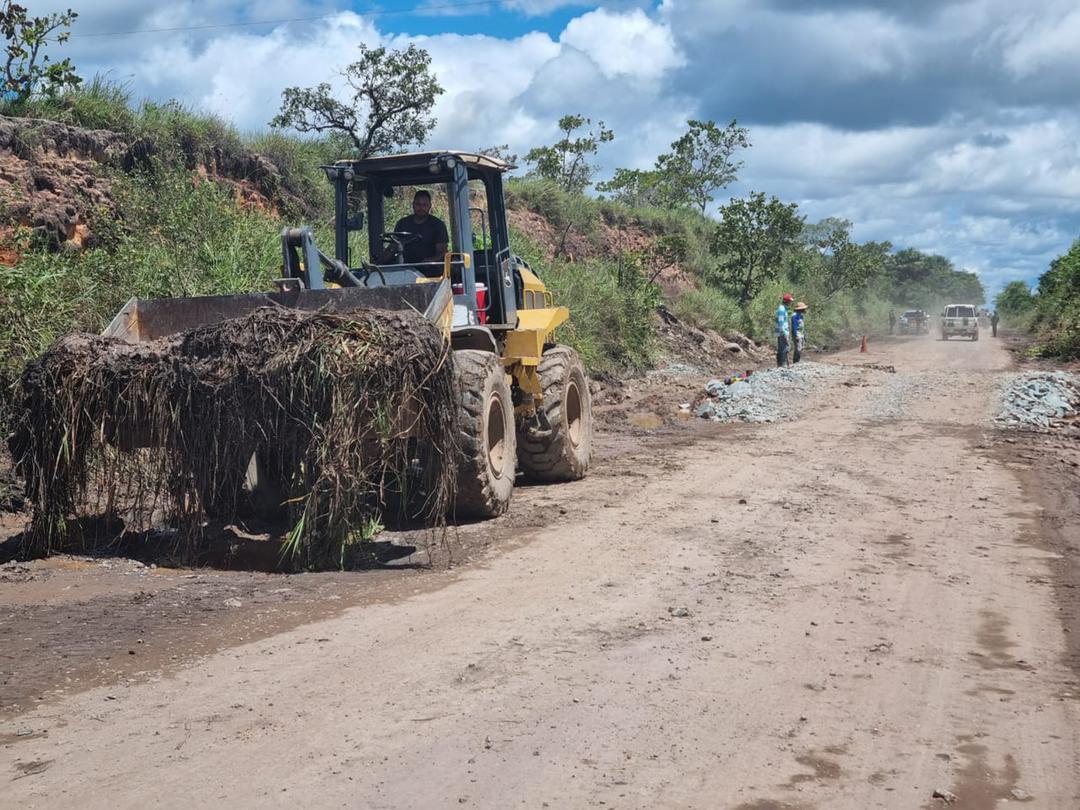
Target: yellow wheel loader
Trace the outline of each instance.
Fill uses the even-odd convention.
[[[276,291],[242,295],[157,299],[130,299],[103,334],[133,342],[144,342],[249,313],[266,305],[343,313],[369,308],[418,311],[441,328],[452,354],[457,385],[458,470],[455,515],[462,517],[493,517],[507,510],[518,472],[538,482],[580,479],[588,469],[592,447],[591,398],[583,366],[574,350],[554,343],[554,330],[570,316],[567,308],[556,305],[541,280],[510,249],[502,176],[512,165],[489,156],[460,152],[421,152],[337,163],[322,167],[335,192],[335,241],[333,258],[317,248],[310,228],[286,228],[282,234],[283,272]],[[448,250],[439,260],[405,261],[412,234],[388,229],[386,209],[403,209],[401,201],[415,189],[433,190],[446,203]],[[350,234],[366,230],[368,259],[351,256]],[[258,456],[250,464],[248,486],[259,487]]]

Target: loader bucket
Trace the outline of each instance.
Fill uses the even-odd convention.
[[[364,309],[379,309],[390,310],[413,309],[448,331],[452,309],[452,296],[449,281],[443,280],[438,282],[376,287],[351,287],[317,290],[292,290],[234,295],[146,299],[131,298],[116,315],[102,334],[134,343],[150,341],[198,327],[249,314],[261,306],[280,306],[293,309],[341,314]]]
[[[453,312],[451,287],[447,280],[438,282],[376,287],[355,287],[315,290],[292,290],[233,295],[145,299],[131,298],[113,319],[101,335],[137,344],[175,335],[194,328],[248,315],[260,308],[268,306],[345,315],[362,310],[414,310],[440,327],[448,337]],[[110,443],[123,451],[151,446],[149,425],[129,416],[105,423],[104,431]],[[418,409],[415,402],[402,402],[395,416],[398,424],[411,424]]]

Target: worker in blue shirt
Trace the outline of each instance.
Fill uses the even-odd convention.
[[[794,313],[791,318],[792,363],[799,363],[805,343],[805,312],[808,308],[804,302],[798,302],[794,308]]]
[[[790,325],[788,316],[787,305],[793,303],[794,299],[790,293],[785,293],[782,297],[782,301],[776,312],[775,325],[775,334],[777,341],[777,367],[784,367],[788,365],[788,355],[790,347]]]

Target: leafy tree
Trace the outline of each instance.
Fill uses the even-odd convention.
[[[901,306],[916,306],[931,310],[944,301],[957,301],[978,304],[985,300],[985,289],[975,273],[957,270],[947,258],[908,248],[899,251],[886,259],[883,294]]]
[[[821,282],[827,299],[843,290],[852,291],[862,289],[884,270],[887,255],[892,248],[890,242],[870,242],[859,244],[852,241],[850,237],[851,221],[838,218],[828,218],[812,226],[815,240],[814,246],[822,252],[824,258],[823,267],[824,277]]]
[[[620,200],[630,205],[650,205],[662,207],[693,207],[703,214],[713,198],[712,193],[734,181],[743,162],[732,160],[735,149],[749,147],[748,131],[733,121],[722,130],[712,121],[689,120],[687,132],[671,144],[671,152],[659,156],[652,170],[617,169],[612,179],[597,186],[599,190],[612,193]]]
[[[1037,290],[1037,307],[1035,321],[1044,342],[1043,349],[1044,353],[1057,355],[1066,358],[1080,357],[1080,240],[1076,240],[1067,253],[1053,260],[1048,271],[1040,277]]]
[[[1008,319],[1025,315],[1033,309],[1036,303],[1036,299],[1027,284],[1022,281],[1013,281],[1004,287],[994,299],[996,309],[1002,317]]]
[[[525,156],[525,161],[533,167],[532,174],[552,181],[568,192],[581,192],[590,184],[597,168],[589,163],[590,156],[597,154],[600,145],[614,139],[614,133],[606,128],[603,121],[598,121],[594,131],[591,119],[578,115],[566,115],[559,119],[558,125],[563,137],[553,145],[533,148]],[[584,128],[586,134],[575,134]]]
[[[0,31],[6,41],[3,74],[3,91],[12,102],[21,103],[38,94],[50,95],[66,87],[76,86],[82,82],[69,58],[54,63],[43,50],[51,43],[62,44],[68,41],[71,33],[67,30],[78,16],[73,10],[37,17],[29,17],[25,7],[9,0],[0,3]]]
[[[300,132],[344,133],[359,158],[385,153],[424,142],[436,123],[430,112],[443,89],[430,69],[431,59],[426,50],[410,45],[405,49],[370,48],[360,44],[360,58],[340,71],[351,91],[351,98],[344,102],[335,97],[328,82],[313,88],[290,87],[283,90],[280,113],[271,120],[270,127],[293,128]]]
[[[719,261],[716,271],[716,277],[722,287],[744,307],[761,289],[765,283],[778,277],[784,253],[796,245],[805,221],[797,214],[797,203],[785,204],[774,196],[768,201],[762,192],[752,192],[747,199],[733,199],[720,209],[721,219],[713,235],[711,249]]]
[[[658,158],[656,168],[668,185],[703,215],[712,198],[712,192],[723,188],[735,180],[743,162],[731,160],[735,149],[749,147],[748,131],[733,120],[722,130],[712,121],[689,120],[689,131],[672,143],[672,152]]]
[[[671,191],[660,172],[653,170],[642,170],[617,168],[611,180],[598,183],[596,187],[598,191],[612,194],[615,199],[627,205],[637,207],[651,206],[658,207],[670,206],[677,207],[670,199]]]
[[[986,299],[984,286],[975,272],[967,271],[953,270],[944,286],[945,298],[951,301],[976,304],[982,304]]]

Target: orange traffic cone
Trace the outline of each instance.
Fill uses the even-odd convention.
[[[865,354],[868,350],[867,343],[867,339],[866,335],[863,335],[861,345],[860,352]]]

